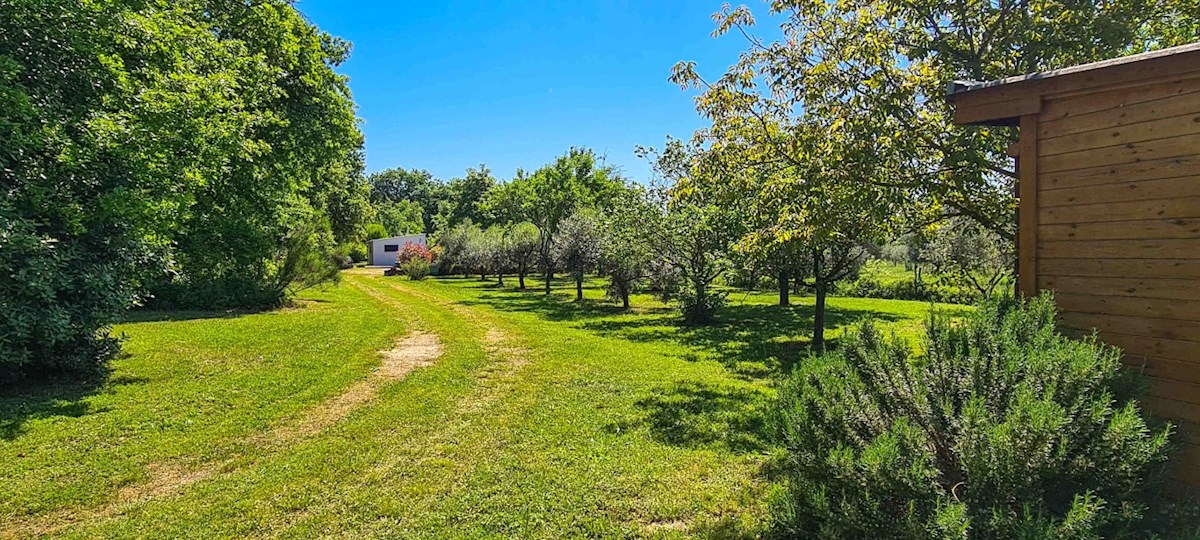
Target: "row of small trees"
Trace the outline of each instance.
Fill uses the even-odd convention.
[[[547,294],[555,272],[568,272],[575,280],[577,298],[582,298],[583,275],[593,271],[607,278],[608,296],[628,308],[630,295],[642,288],[679,300],[688,323],[708,323],[724,300],[722,281],[731,271],[749,268],[777,278],[781,305],[789,305],[791,290],[805,290],[815,295],[814,345],[822,346],[826,299],[839,282],[855,276],[866,259],[882,255],[910,265],[919,277],[922,265],[934,264],[938,276],[974,286],[981,297],[993,294],[1011,267],[1011,243],[966,218],[949,218],[895,240],[886,226],[862,223],[870,215],[861,215],[853,228],[834,219],[848,213],[825,216],[814,237],[795,237],[782,241],[775,237],[776,226],[764,225],[758,209],[738,181],[722,182],[707,169],[714,155],[671,139],[662,150],[640,149],[640,154],[651,161],[657,178],[649,188],[624,181],[588,150],[573,149],[531,175],[520,172],[511,182],[498,182],[476,198],[492,223],[484,225],[467,218],[435,234],[439,272],[495,276],[502,285],[506,275],[514,275],[522,289],[531,273],[541,273]]]

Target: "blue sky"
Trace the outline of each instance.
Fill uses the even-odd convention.
[[[393,167],[424,168],[443,180],[463,175],[466,167],[486,164],[497,178],[510,179],[517,168],[534,169],[575,145],[593,148],[635,181],[647,181],[650,168],[632,154],[636,144],[660,146],[667,134],[685,138],[704,123],[694,110],[692,95],[667,82],[671,66],[679,60],[696,60],[704,76],[718,76],[746,46],[739,35],[711,39],[712,13],[720,9],[720,1],[499,1],[459,2],[391,0],[300,0],[296,5],[316,26],[354,43],[352,58],[340,68],[349,77],[366,137],[367,172]],[[750,2],[761,22],[765,17],[765,4]]]

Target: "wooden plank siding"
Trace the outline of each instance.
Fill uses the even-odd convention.
[[[1200,77],[1140,87],[1045,100],[1036,127],[1039,179],[1035,201],[1022,201],[1022,208],[1037,206],[1036,289],[1054,291],[1061,311],[1059,323],[1065,333],[1083,337],[1095,333],[1103,341],[1124,350],[1124,364],[1146,375],[1148,394],[1145,405],[1152,413],[1171,419],[1182,426],[1178,441],[1187,448],[1184,469],[1175,476],[1189,485],[1200,485],[1200,472],[1189,468],[1200,463],[1200,156]]]
[[[1060,311],[1058,323],[1064,333],[1083,338],[1093,336],[1123,351],[1122,363],[1144,374],[1149,392],[1143,404],[1149,412],[1177,423],[1183,454],[1173,459],[1175,481],[1200,490],[1200,43],[1172,49],[992,82],[956,86],[951,95],[958,124],[1019,126],[1019,142],[1014,145],[1019,181],[1018,284],[1024,294],[1053,291]]]

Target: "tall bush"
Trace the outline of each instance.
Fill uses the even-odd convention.
[[[780,430],[787,453],[782,465],[786,485],[775,505],[780,532],[803,538],[1142,538],[1151,525],[1146,518],[1158,494],[1170,427],[1151,428],[1141,414],[1119,363],[1119,352],[1091,340],[1072,340],[1055,333],[1055,309],[1049,296],[1034,301],[993,301],[961,321],[932,316],[919,351],[867,323],[845,339],[838,351],[807,363],[780,389]]]
[[[328,259],[334,245],[325,241],[326,234],[343,243],[354,238],[367,214],[367,188],[362,177],[362,140],[346,78],[333,69],[349,56],[349,44],[314,27],[286,0],[263,0],[255,2],[172,2],[170,13],[177,13],[188,30],[216,40],[209,49],[194,54],[205,59],[219,50],[220,81],[229,86],[218,91],[230,101],[194,112],[203,121],[197,135],[206,136],[209,123],[238,122],[224,138],[215,140],[197,160],[212,164],[186,192],[186,205],[174,213],[178,221],[171,226],[172,264],[168,275],[151,283],[152,293],[187,307],[245,307],[280,304],[289,292],[331,275],[325,267],[306,264],[286,267],[289,253],[301,245],[320,248]],[[318,237],[300,240],[294,236],[300,230],[311,230]],[[164,58],[183,56],[164,51]],[[175,160],[178,152],[164,152]],[[292,279],[293,283],[281,284],[280,279]]]
[[[30,0],[0,2],[0,380],[36,375],[96,373],[118,349],[107,328],[123,310],[137,303],[145,271],[160,266],[167,247],[168,226],[196,181],[220,165],[203,158],[221,155],[245,119],[232,115],[208,118],[203,112],[226,108],[229,95],[222,60],[230,57],[228,49],[183,16],[184,10],[141,10],[145,3],[128,1]]]

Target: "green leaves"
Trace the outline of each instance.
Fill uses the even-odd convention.
[[[330,68],[345,56],[346,47],[309,25],[287,1],[275,0],[255,3],[191,0],[173,2],[16,0],[0,3],[0,201],[9,235],[0,246],[0,294],[11,317],[0,322],[6,352],[0,375],[91,371],[116,350],[105,328],[122,310],[139,302],[149,282],[160,299],[238,305],[279,302],[287,291],[327,277],[333,232],[346,239],[362,221],[361,138],[345,81]]]
[[[987,304],[961,322],[937,315],[928,323],[925,343],[915,353],[910,344],[881,334],[867,323],[839,345],[839,352],[807,361],[780,390],[780,431],[787,449],[785,494],[779,504],[781,525],[793,534],[852,539],[875,533],[890,538],[1138,538],[1164,525],[1146,519],[1156,505],[1169,428],[1151,429],[1133,401],[1118,397],[1123,378],[1118,353],[1093,341],[1076,341],[1056,334],[1054,305],[1048,296],[1027,303],[1014,301]]]

